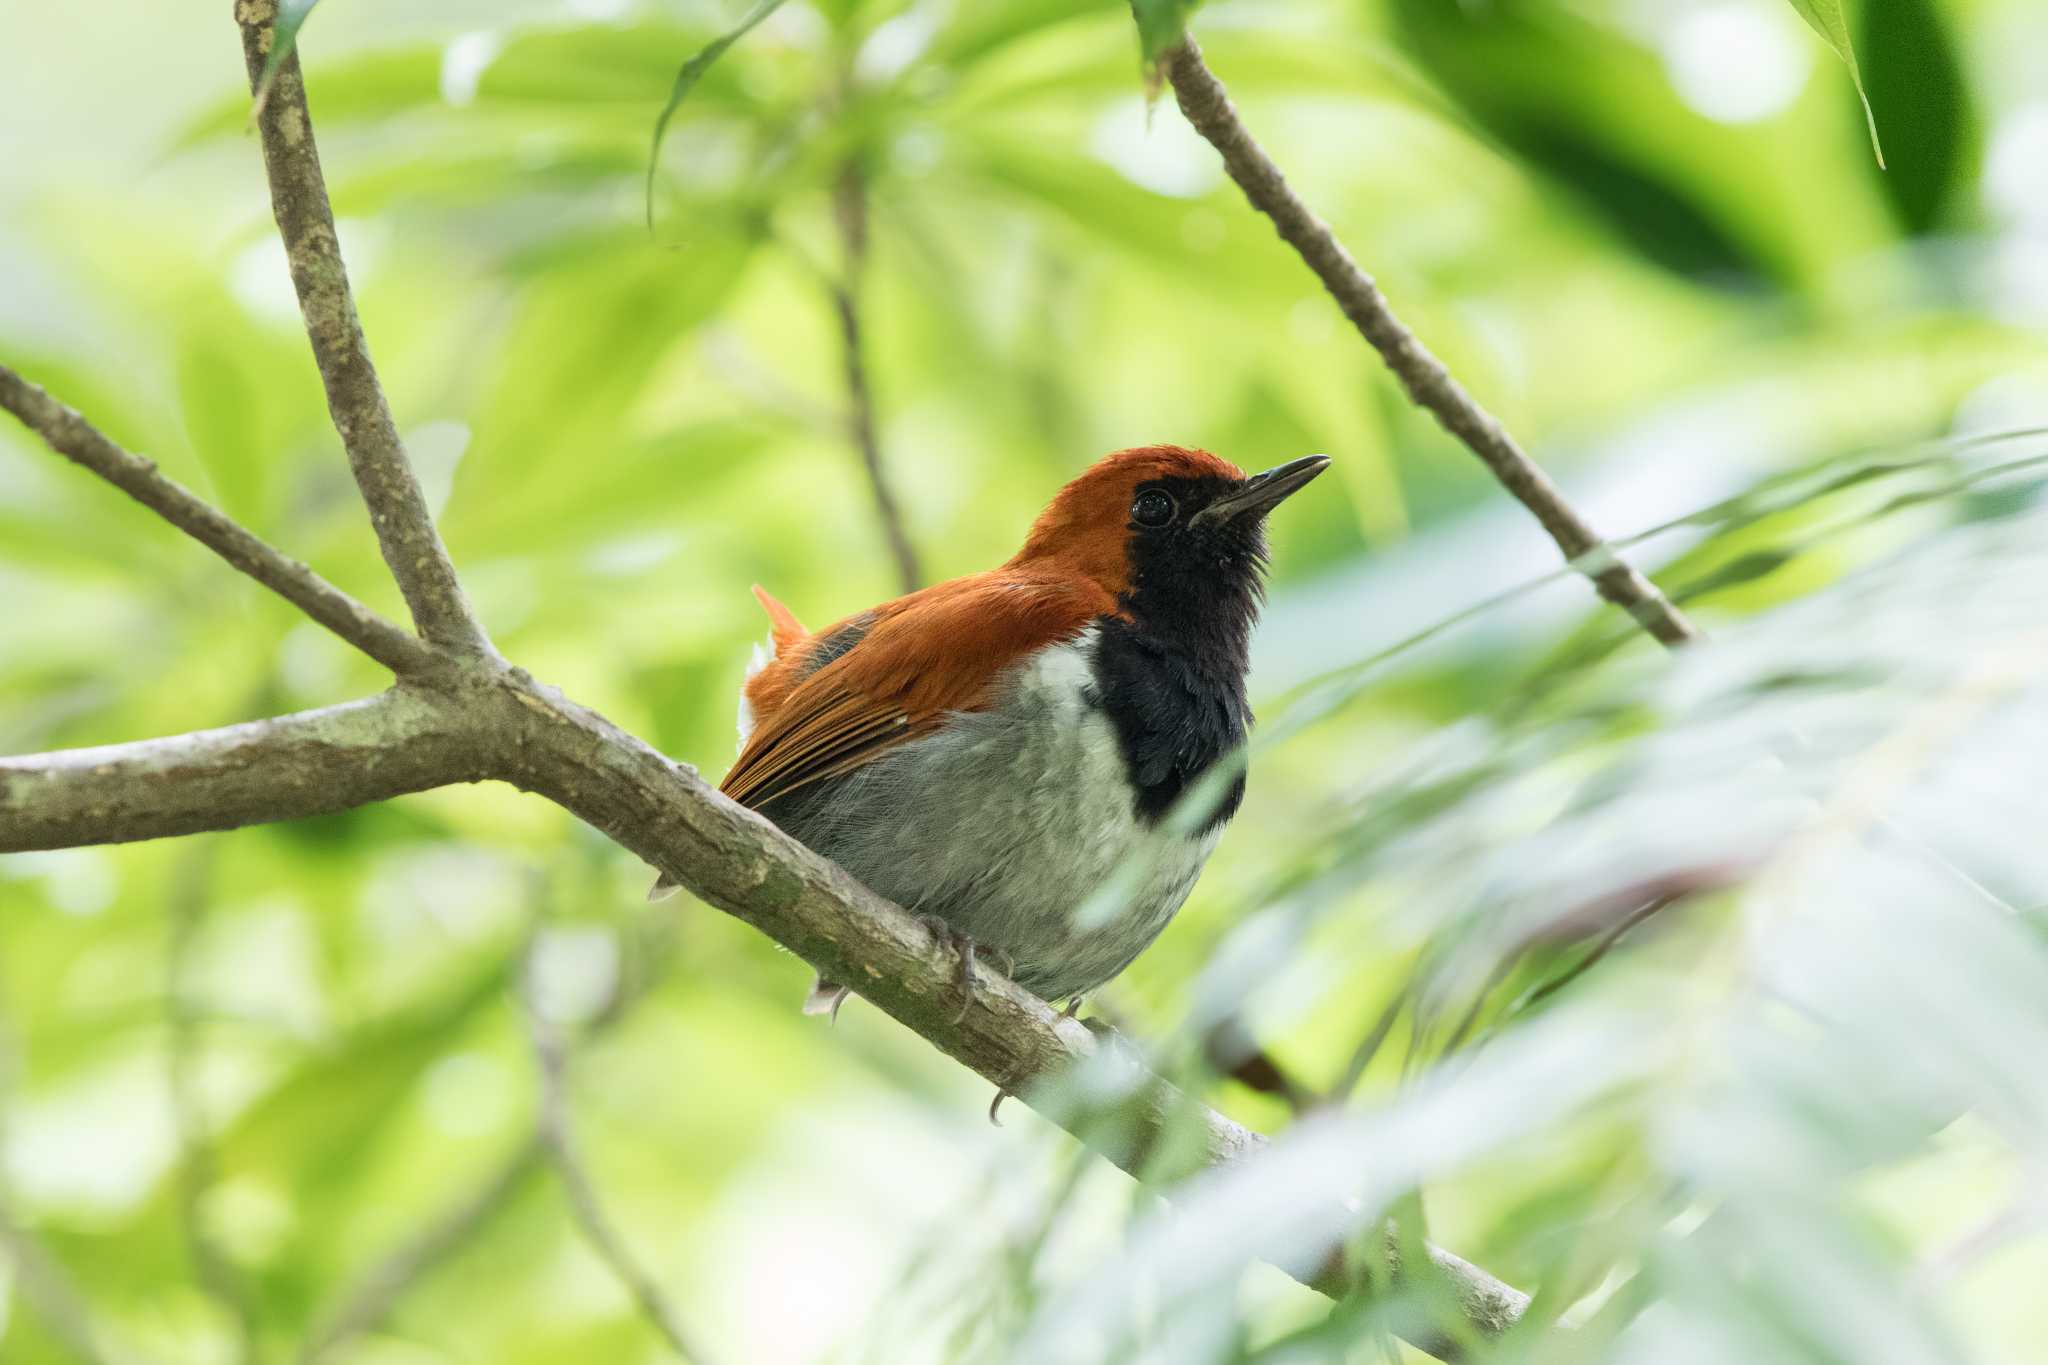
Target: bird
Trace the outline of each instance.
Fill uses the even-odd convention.
[[[998,567],[910,592],[812,632],[761,586],[753,589],[772,626],[744,679],[739,711],[740,751],[719,789],[921,919],[959,951],[964,1015],[977,951],[1000,963],[1017,984],[1072,1011],[1154,941],[1186,899],[1246,790],[1242,766],[1208,811],[1161,826],[1184,794],[1245,741],[1253,719],[1246,692],[1250,640],[1264,597],[1267,514],[1329,466],[1326,455],[1307,455],[1252,476],[1204,449],[1152,444],[1109,453],[1061,488],[1032,524],[1020,550]],[[1127,865],[1141,870],[1107,915],[1080,913],[1092,894]],[[848,988],[820,978],[804,1005],[806,1013],[836,1013]],[[676,888],[663,876],[649,895],[657,899]]]

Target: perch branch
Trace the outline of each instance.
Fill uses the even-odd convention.
[[[287,557],[159,471],[154,462],[124,450],[76,412],[6,366],[0,364],[0,404],[58,453],[105,479],[213,551],[236,568],[300,608],[310,618],[398,674],[415,673],[435,666],[439,660],[422,641],[331,584],[304,564]]]
[[[1411,397],[1478,457],[1502,485],[1534,515],[1568,560],[1581,562],[1601,594],[1665,645],[1678,646],[1696,637],[1697,630],[1654,584],[1620,558],[1572,507],[1555,484],[1494,417],[1473,399],[1432,352],[1397,318],[1374,280],[1359,266],[1333,232],[1292,190],[1280,169],[1246,129],[1220,80],[1209,70],[1192,35],[1164,55],[1163,62],[1179,106],[1191,125],[1218,150],[1228,173],[1254,208],[1268,216],[1281,236],[1317,276],[1353,326],[1374,347]]]
[[[0,853],[115,843],[216,830],[322,814],[483,776],[479,745],[458,708],[408,689],[395,689],[370,699],[189,734],[0,760]]]
[[[867,372],[861,296],[868,251],[868,215],[865,182],[859,167],[849,162],[834,183],[834,212],[844,254],[843,276],[828,281],[841,336],[843,367],[848,399],[848,426],[865,468],[879,519],[905,593],[916,591],[922,584],[921,570],[882,457],[876,426],[873,398]]]
[[[277,69],[257,122],[277,225],[330,411],[383,552],[422,636],[458,654],[476,654],[489,648],[434,525],[374,368],[340,252],[333,216],[313,135],[298,54],[294,51]],[[276,0],[236,0],[235,9],[252,91],[259,86],[273,36]]]

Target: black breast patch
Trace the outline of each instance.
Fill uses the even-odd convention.
[[[1243,742],[1250,720],[1241,664],[1182,649],[1126,620],[1103,618],[1092,662],[1098,704],[1115,729],[1140,818],[1154,824],[1216,760]],[[1203,830],[1211,829],[1230,819],[1241,803],[1246,782],[1241,772]]]

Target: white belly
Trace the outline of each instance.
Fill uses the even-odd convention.
[[[1155,938],[1188,895],[1221,830],[1155,847],[1153,830],[1139,821],[1114,729],[1091,701],[1090,636],[1043,651],[1010,678],[997,707],[953,717],[939,733],[904,745],[825,789],[770,812],[795,836],[841,864],[871,888],[918,913],[938,916],[982,944],[1011,954],[1019,982],[1050,999],[1085,992],[1113,976]],[[1078,908],[1126,863],[1142,870],[1127,897],[1108,915],[1086,927],[1075,922]]]

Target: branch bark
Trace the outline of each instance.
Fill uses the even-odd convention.
[[[1327,224],[1296,195],[1281,170],[1246,129],[1220,80],[1209,70],[1192,35],[1162,57],[1182,114],[1221,155],[1227,172],[1254,208],[1267,215],[1280,235],[1318,277],[1353,326],[1379,354],[1412,399],[1473,452],[1507,490],[1532,513],[1569,561],[1580,563],[1604,599],[1628,612],[1642,628],[1669,647],[1695,639],[1698,631],[1652,582],[1622,560],[1566,500],[1557,486],[1493,416],[1468,394],[1433,353],[1397,318],[1373,278],[1361,269]]]
[[[56,452],[105,479],[213,551],[230,564],[303,610],[310,618],[398,674],[419,673],[438,666],[438,656],[419,639],[328,582],[303,563],[287,557],[159,471],[154,462],[121,448],[78,413],[4,365],[0,365],[0,407],[9,411]]]
[[[191,734],[0,760],[0,853],[128,842],[318,815],[487,775],[481,744],[457,704],[436,695],[399,687],[369,699]]]
[[[404,596],[418,630],[428,639],[460,655],[487,652],[489,647],[434,525],[374,368],[346,274],[313,133],[297,51],[280,64],[257,120],[275,216],[329,409],[386,560]],[[235,8],[252,92],[259,86],[273,36],[276,0],[236,0]]]

